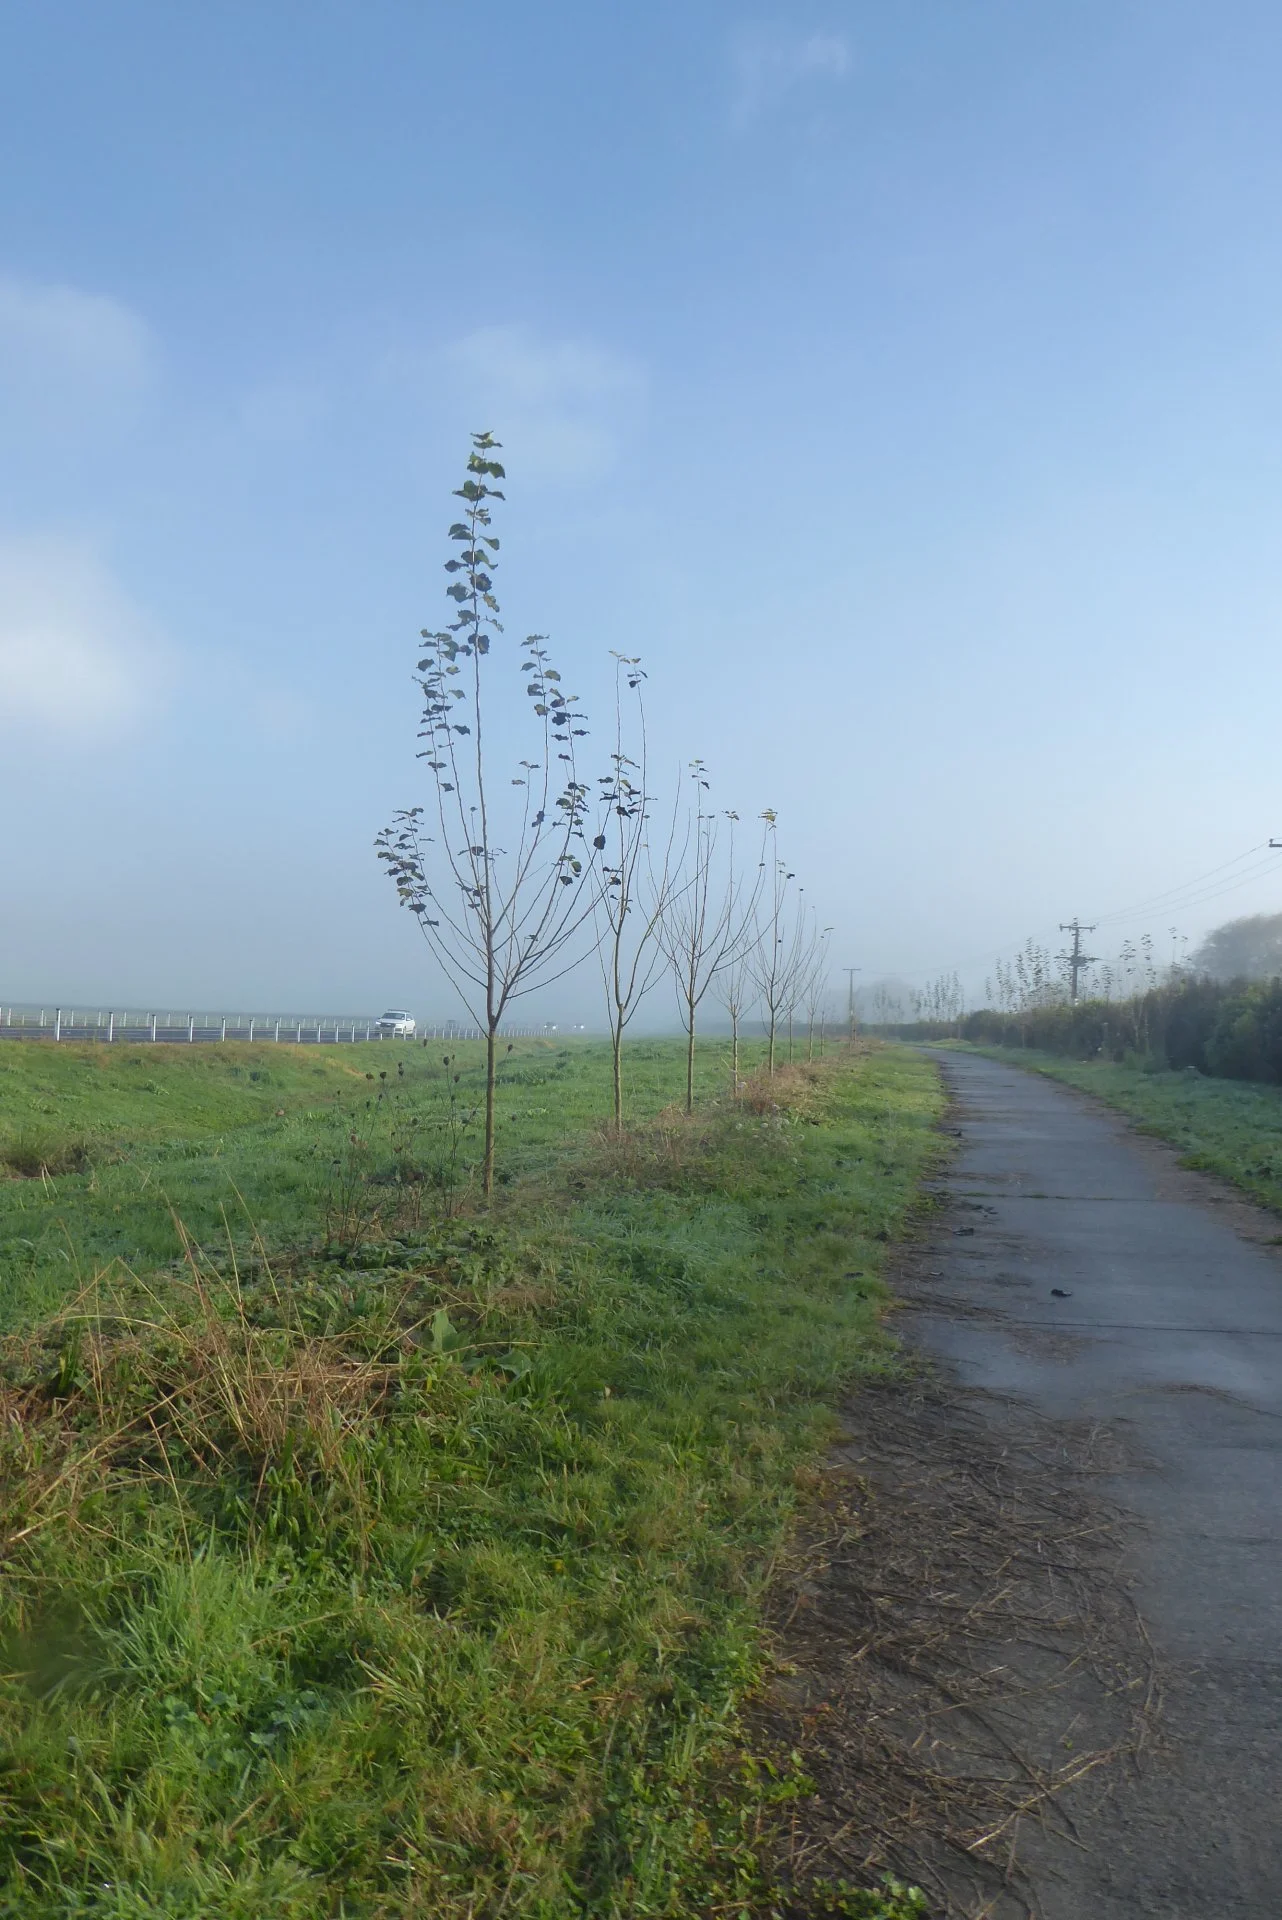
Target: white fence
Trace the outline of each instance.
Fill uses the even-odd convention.
[[[355,1044],[392,1038],[378,1032],[376,1018],[365,1016],[183,1013],[129,1010],[76,1009],[0,1006],[0,1038],[117,1044],[264,1042],[303,1045]],[[419,1040],[463,1041],[483,1039],[483,1030],[449,1021],[418,1026],[415,1038]],[[532,1025],[502,1028],[502,1038],[544,1037],[557,1032],[554,1026]]]

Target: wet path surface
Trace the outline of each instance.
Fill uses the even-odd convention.
[[[942,1060],[962,1139],[943,1186],[953,1203],[933,1249],[929,1304],[915,1321],[915,1338],[968,1385],[1015,1398],[1053,1419],[1098,1421],[1118,1437],[1127,1466],[1109,1478],[1108,1493],[1136,1520],[1128,1542],[1127,1569],[1160,1662],[1166,1699],[1162,1739],[1138,1780],[1122,1781],[1080,1850],[1060,1847],[1037,1865],[1039,1920],[1113,1920],[1149,1914],[1175,1920],[1276,1920],[1282,1915],[1282,1245],[1282,1223],[1177,1167],[1174,1153],[1132,1134],[1118,1117],[1038,1075],[959,1053]]]

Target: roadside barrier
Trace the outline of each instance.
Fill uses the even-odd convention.
[[[378,1032],[376,1018],[368,1016],[264,1015],[122,1011],[109,1009],[20,1008],[0,1006],[0,1039],[116,1044],[283,1043],[299,1045],[334,1045],[372,1042],[393,1038]],[[478,1040],[484,1038],[483,1029],[446,1022],[419,1026],[414,1039],[449,1041]],[[557,1031],[553,1026],[503,1027],[502,1038],[547,1037]]]

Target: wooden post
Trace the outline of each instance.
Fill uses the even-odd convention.
[[[55,1019],[54,1034],[55,1042],[59,1041],[61,1037],[61,1027],[62,1021],[61,1010],[59,1007],[55,1012]]]
[[[108,1028],[107,1039],[109,1044],[114,1043],[114,1010],[109,1013],[108,1020]]]

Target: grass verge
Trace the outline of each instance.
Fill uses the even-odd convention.
[[[1212,1078],[1193,1072],[1152,1071],[1106,1062],[1070,1061],[1032,1051],[992,1048],[975,1048],[987,1056],[1036,1071],[1096,1096],[1134,1121],[1140,1130],[1178,1146],[1184,1166],[1218,1175],[1269,1208],[1282,1212],[1282,1088]]]
[[[188,1241],[178,1270],[107,1269],[58,1315],[0,1342],[0,1522],[7,1545],[0,1686],[0,1913],[30,1920],[291,1920],[421,1915],[453,1920],[846,1913],[894,1917],[918,1911],[911,1897],[831,1887],[790,1908],[767,1864],[780,1805],[807,1789],[796,1770],[745,1753],[736,1716],[762,1668],[761,1598],[809,1459],[826,1443],[840,1386],[896,1364],[877,1322],[881,1264],[937,1151],[938,1079],[920,1055],[880,1048],[780,1078],[739,1106],[650,1123],[616,1146],[585,1138],[526,1170],[485,1218],[382,1218],[363,1241],[215,1253]]]

